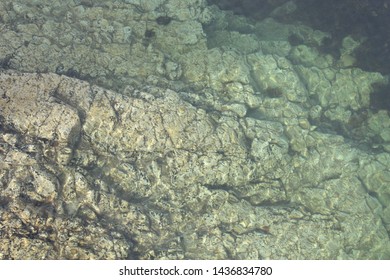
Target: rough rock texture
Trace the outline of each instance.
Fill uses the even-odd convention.
[[[141,0],[123,1],[56,0],[47,3],[40,1],[12,1],[6,0],[0,2],[0,12],[1,26],[0,61],[4,66],[31,72],[54,72],[74,77],[88,78],[107,87],[119,88],[133,80],[135,84],[144,83],[146,79],[159,76],[167,83],[180,77],[182,69],[175,56],[191,49],[204,48],[206,40],[202,28],[202,23],[206,23],[210,17],[204,0],[193,0],[189,1],[173,0],[165,1],[159,0],[139,1]]]
[[[365,72],[355,67],[353,51],[362,41],[344,37],[339,59],[322,52],[322,43],[332,35],[300,25],[281,24],[274,19],[290,13],[294,8],[287,5],[275,9],[274,17],[255,22],[208,5],[206,1],[154,0],[149,1],[131,0],[56,0],[46,4],[41,1],[3,0],[0,4],[0,253],[3,259],[17,258],[116,259],[128,258],[157,259],[214,259],[285,258],[294,259],[389,258],[390,206],[389,180],[390,119],[386,111],[370,110],[370,95],[376,87],[387,84],[387,78],[377,73]]]
[[[5,0],[0,2],[0,68],[18,70],[24,72],[51,72],[90,81],[106,88],[122,92],[127,85],[137,88],[151,85],[193,93],[185,99],[211,110],[228,111],[241,117],[250,111],[254,115],[264,114],[267,119],[280,119],[281,107],[286,108],[289,113],[282,122],[292,130],[288,137],[295,151],[305,153],[306,148],[301,139],[305,133],[292,128],[299,121],[361,141],[373,142],[384,150],[390,150],[390,138],[372,127],[378,127],[376,112],[369,111],[370,95],[374,90],[374,85],[386,85],[387,78],[377,73],[365,72],[355,67],[353,52],[363,41],[346,36],[342,41],[339,58],[322,52],[325,43],[332,35],[297,24],[282,24],[274,19],[290,13],[289,2],[278,1],[269,5],[276,11],[263,20],[255,21],[220,10],[215,6],[208,6],[207,1],[153,0],[148,1],[132,0],[124,1],[56,0],[46,4],[39,1]]]
[[[1,165],[0,172],[0,250],[2,259],[121,259],[130,258],[153,259],[285,259],[390,258],[388,200],[378,200],[374,195],[388,197],[386,173],[389,167],[386,153],[373,156],[355,150],[340,137],[309,131],[305,140],[307,147],[306,156],[289,152],[289,144],[282,125],[278,122],[261,120],[250,117],[238,117],[216,111],[207,112],[182,100],[178,93],[154,87],[147,92],[128,89],[122,94],[91,85],[86,82],[54,74],[23,74],[9,72],[0,74]]]

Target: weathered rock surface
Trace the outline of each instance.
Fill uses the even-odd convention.
[[[365,72],[355,67],[353,51],[361,42],[348,37],[344,38],[339,59],[321,51],[321,43],[331,35],[302,25],[283,24],[271,18],[255,22],[208,5],[206,0],[152,0],[148,1],[66,0],[40,1],[2,0],[0,7],[0,258],[93,259],[157,258],[162,259],[236,259],[263,258],[282,259],[390,258],[389,239],[390,226],[389,187],[390,118],[385,110],[376,112],[370,109],[370,95],[378,85],[386,85],[388,79],[380,74]],[[22,74],[22,72],[53,73],[57,74]],[[288,12],[277,8],[273,14]]]
[[[79,80],[54,74],[25,74],[4,71],[0,76],[0,158],[0,258],[5,259],[121,259],[130,258],[153,259],[326,259],[349,258],[377,259],[390,257],[388,192],[386,186],[388,165],[387,154],[372,155],[356,150],[339,137],[305,129],[303,122],[305,152],[291,152],[287,134],[282,123],[245,116],[241,117],[216,110],[208,111],[184,101],[179,93],[155,87],[143,92],[128,88],[123,95]]]

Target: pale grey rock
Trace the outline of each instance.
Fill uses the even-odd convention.
[[[123,88],[125,80],[132,79],[139,81],[146,81],[150,75],[158,75],[156,64],[162,64],[165,58],[170,57],[173,64],[167,64],[167,75],[170,80],[177,80],[181,74],[180,66],[183,62],[176,54],[183,54],[198,48],[206,48],[206,39],[201,25],[211,20],[205,1],[133,1],[129,2],[119,1],[100,1],[75,3],[71,0],[67,0],[38,5],[21,1],[4,1],[0,4],[1,10],[0,15],[4,22],[0,35],[2,43],[0,45],[1,51],[0,60],[8,67],[25,71],[54,72],[74,77],[86,77],[98,83],[117,88]],[[157,20],[161,17],[170,17],[170,22],[166,25],[160,25]]]
[[[230,31],[224,30],[226,31],[221,31],[214,34],[209,38],[208,45],[221,47],[226,46],[233,48],[245,54],[253,53],[260,50],[261,46],[259,41],[257,37],[253,34],[242,34],[236,31]]]
[[[331,108],[325,111],[323,115],[332,121],[337,121],[341,123],[344,123],[349,120],[352,114],[351,111],[346,109],[342,107],[334,107],[336,108]]]
[[[306,129],[302,129],[301,127],[294,125],[288,125],[286,128],[286,135],[289,139],[289,142],[291,150],[299,153],[306,156],[308,151],[307,148],[307,141],[306,139],[308,136],[309,131]]]
[[[381,110],[369,117],[367,123],[369,135],[367,136],[375,137],[379,136],[382,143],[389,143],[390,141],[390,118],[386,110]]]
[[[66,146],[73,149],[77,141],[75,137],[80,133],[80,124],[77,112],[54,97],[56,89],[62,79],[55,75],[35,76],[11,74],[7,77],[1,76],[1,92],[8,98],[2,98],[1,109],[2,126],[10,131],[1,138],[8,141],[2,143],[4,156],[1,165],[1,176],[4,180],[0,194],[2,206],[7,208],[10,212],[1,209],[2,242],[1,259],[110,259],[123,258],[128,252],[129,244],[120,233],[115,238],[94,221],[81,225],[80,221],[72,221],[77,225],[72,230],[70,225],[75,213],[64,212],[63,208],[67,206],[66,185],[63,180],[72,169],[64,166],[64,162],[55,157],[56,150]],[[84,193],[71,201],[89,206],[93,205],[88,194],[94,190],[84,188]],[[80,233],[80,228],[85,226],[86,234]],[[20,79],[19,84],[13,79]],[[70,235],[63,231],[71,231]],[[16,141],[10,141],[13,137]]]
[[[318,51],[317,49],[309,47],[305,45],[299,45],[297,46],[292,48],[291,53],[290,51],[289,57],[294,64],[297,64],[302,65],[307,67],[311,67],[313,66],[321,68],[327,68],[331,66],[333,62],[332,56],[328,55],[321,55]]]
[[[245,117],[247,112],[247,109],[245,105],[243,104],[228,104],[224,105],[216,107],[217,108],[221,111],[229,111],[240,117]]]
[[[307,91],[292,65],[287,59],[274,55],[263,55],[259,53],[248,55],[248,62],[251,67],[252,76],[258,88],[259,88],[263,91],[278,90],[290,101],[295,102],[305,102],[307,98]]]
[[[300,66],[296,68],[303,82],[306,86],[310,94],[314,94],[318,96],[320,105],[324,108],[335,107],[337,106],[345,109],[349,108],[355,111],[369,106],[369,95],[372,89],[370,84],[377,83],[385,83],[387,79],[378,73],[372,73],[364,72],[359,69],[333,69],[329,68],[326,72],[314,67],[307,68],[307,67]]]
[[[333,127],[337,123],[336,133],[342,133],[344,136],[365,141],[372,141],[376,145],[380,145],[386,150],[387,140],[386,130],[377,130],[375,123],[377,118],[375,113],[369,113],[370,101],[370,95],[373,90],[373,84],[383,84],[387,83],[387,78],[378,73],[373,73],[365,72],[357,68],[328,67],[330,68],[320,69],[315,66],[311,67],[307,67],[298,64],[294,68],[308,92],[309,97],[317,99],[319,104],[310,104],[312,108],[310,114],[314,125],[321,127]],[[371,125],[374,129],[370,128]]]
[[[312,120],[317,120],[317,122],[320,118],[322,114],[322,107],[319,105],[315,105],[310,109],[309,114],[310,118],[314,119]]]
[[[390,178],[389,165],[389,157],[388,153],[383,153],[367,160],[362,162],[362,169],[360,175],[360,177],[368,191],[375,195],[384,207],[388,207],[390,200],[390,192],[388,186]]]
[[[2,230],[1,259],[120,259],[124,258],[159,259],[260,259],[284,259],[389,258],[388,210],[383,201],[370,196],[367,191],[388,194],[374,181],[384,175],[372,175],[378,164],[386,165],[386,156],[373,157],[353,149],[343,139],[307,130],[305,140],[306,153],[293,155],[289,152],[292,144],[281,122],[226,115],[217,111],[208,112],[182,100],[176,92],[151,87],[148,92],[127,90],[126,96],[71,78],[49,74],[1,73],[1,88],[6,97],[1,99],[0,119],[7,132],[1,132],[2,155],[0,200],[3,206],[0,212]],[[49,137],[58,131],[62,144],[73,151],[66,165],[49,152],[59,146]],[[63,122],[50,122],[64,112],[69,112]],[[28,126],[21,121],[24,113],[31,119]],[[48,115],[46,122],[40,121],[43,113]],[[303,118],[297,125],[306,129]],[[75,127],[78,133],[65,133]],[[32,123],[35,114],[38,122]]]
[[[303,109],[301,105],[291,102],[283,98],[263,98],[261,102],[258,107],[252,110],[252,114],[257,118],[262,119],[268,119],[281,121],[285,125],[297,125],[299,120],[303,118],[307,118],[307,112]]]
[[[218,110],[226,103],[243,104],[255,110],[259,104],[259,99],[253,92],[267,95],[266,90],[282,89],[283,96],[291,102],[310,107],[320,105],[323,111],[314,124],[319,125],[318,121],[336,122],[344,129],[344,134],[349,135],[349,113],[352,117],[361,114],[361,109],[368,108],[372,83],[383,83],[387,80],[379,74],[364,72],[345,64],[348,58],[342,63],[322,54],[316,49],[329,34],[301,25],[288,25],[279,23],[270,17],[254,25],[243,17],[229,14],[207,5],[206,1],[133,1],[55,1],[47,5],[35,5],[29,2],[7,0],[1,3],[1,16],[4,22],[1,34],[1,60],[3,67],[32,72],[52,72],[89,80],[108,88],[121,90],[129,84],[138,88],[145,84],[183,91],[194,90],[203,104],[207,103]],[[347,57],[361,43],[348,37],[343,40],[342,57]],[[299,36],[304,44],[292,47],[289,42],[290,35]],[[359,126],[353,136],[363,138],[367,131]],[[70,159],[65,151],[61,160],[65,163]],[[232,113],[241,116],[245,113],[241,108]],[[205,90],[211,91],[211,96],[201,96]],[[161,23],[161,17],[168,17],[167,24]],[[289,3],[283,7],[290,9],[294,7]],[[237,84],[241,84],[243,90],[238,89]],[[280,107],[274,107],[272,111],[278,111]],[[205,30],[203,24],[209,24]]]
[[[302,26],[283,25],[269,18],[254,25],[243,17],[235,16],[206,5],[206,1],[155,0],[151,1],[57,0],[38,6],[36,1],[6,0],[0,2],[0,61],[3,68],[31,72],[52,72],[67,75],[0,73],[0,122],[3,129],[0,133],[0,194],[1,258],[68,259],[120,259],[124,258],[159,259],[338,259],[389,259],[389,214],[387,184],[388,157],[358,150],[340,136],[338,129],[343,128],[346,135],[354,118],[360,120],[358,139],[379,139],[378,148],[388,148],[387,121],[383,113],[358,115],[368,109],[372,83],[385,83],[386,79],[378,73],[367,73],[353,67],[349,51],[358,44],[347,38],[343,41],[343,60],[337,61],[314,50],[328,34]],[[305,45],[302,53],[287,40],[292,35],[298,36]]]
[[[4,98],[5,104],[2,114],[6,117],[4,125],[12,125],[15,129],[32,137],[37,137],[44,140],[54,146],[49,150],[55,157],[57,161],[65,165],[69,162],[74,144],[78,141],[81,127],[79,117],[77,111],[60,103],[56,103],[55,93],[56,89],[55,87],[60,81],[58,76],[54,75],[49,75],[45,80],[46,84],[44,85],[37,79],[29,81],[29,76],[21,77],[21,79],[25,78],[27,80],[22,80],[18,87],[8,88],[12,76],[2,76],[0,83],[0,92]],[[32,152],[37,152],[30,143],[26,148]],[[36,102],[41,103],[42,107],[37,107]],[[29,95],[24,94],[29,91]],[[50,92],[44,92],[49,89]]]
[[[359,239],[363,247],[370,248],[380,253],[381,249],[371,243],[376,241],[366,239],[357,228],[363,229],[367,227],[366,222],[369,218],[372,222],[372,227],[378,230],[378,236],[373,239],[379,240],[383,239],[386,234],[387,225],[383,224],[377,229],[378,218],[384,215],[383,208],[378,202],[376,198],[370,196],[367,192],[367,183],[361,179],[368,166],[362,162],[369,158],[377,163],[377,160],[367,156],[362,157],[358,152],[346,147],[342,142],[332,144],[333,148],[329,150],[329,144],[321,145],[317,138],[316,151],[317,155],[312,154],[308,156],[302,166],[306,170],[308,174],[312,173],[315,165],[316,170],[322,170],[322,173],[312,174],[310,179],[300,176],[304,174],[296,170],[293,174],[300,174],[299,181],[302,193],[296,192],[292,199],[294,202],[296,198],[300,201],[306,200],[305,205],[314,212],[323,215],[331,215],[337,219],[336,227],[348,227],[349,237],[347,243],[352,243]],[[356,250],[351,253],[348,258],[364,258],[365,252],[362,250]],[[348,160],[348,164],[340,165],[337,162]],[[346,255],[341,255],[340,258],[346,258]],[[377,213],[374,218],[371,213]],[[296,185],[291,182],[290,186]]]

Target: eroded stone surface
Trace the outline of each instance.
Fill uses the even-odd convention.
[[[0,123],[0,218],[1,258],[62,258],[71,259],[154,258],[165,259],[198,258],[282,259],[389,258],[390,209],[388,188],[390,159],[385,151],[390,151],[389,118],[385,111],[373,112],[369,107],[373,84],[386,84],[386,77],[355,68],[352,50],[360,43],[346,36],[338,58],[321,52],[321,42],[331,35],[302,25],[282,24],[270,18],[255,22],[208,5],[206,1],[155,0],[147,1],[57,0],[37,5],[37,1],[3,0],[0,4]],[[65,75],[6,73],[6,69],[31,72],[52,72]],[[290,44],[295,36],[302,44]],[[358,149],[354,138],[363,146]]]
[[[356,150],[344,142],[343,138],[307,130],[304,141],[306,149],[304,153],[289,152],[288,135],[280,122],[231,115],[216,111],[208,111],[184,101],[177,92],[154,87],[145,92],[128,89],[124,95],[78,80],[53,74],[22,74],[9,72],[0,74],[1,165],[0,211],[1,225],[1,258],[94,259],[150,258],[167,259],[256,259],[260,258],[285,259],[389,258],[389,222],[387,205],[373,196],[374,192],[385,192],[386,178],[374,164],[386,165],[388,161],[382,156],[372,156]],[[377,170],[378,175],[372,174],[371,169]],[[381,186],[377,180],[385,180]]]

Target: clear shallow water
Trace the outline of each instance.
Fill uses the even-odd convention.
[[[2,1],[1,18],[2,91],[1,112],[3,153],[1,201],[1,218],[5,228],[2,258],[40,258],[245,259],[376,259],[389,257],[389,226],[389,117],[384,107],[374,106],[371,96],[385,91],[388,83],[385,75],[360,68],[354,50],[361,45],[360,40],[346,34],[324,52],[324,42],[334,39],[329,31],[313,28],[301,23],[280,21],[296,11],[293,6],[283,6],[278,11],[253,19],[195,1],[144,2],[130,1],[106,1],[102,2],[74,1],[48,3],[37,1],[26,4],[13,1]],[[19,250],[17,244],[24,241],[26,250]],[[20,219],[27,227],[19,227]]]

